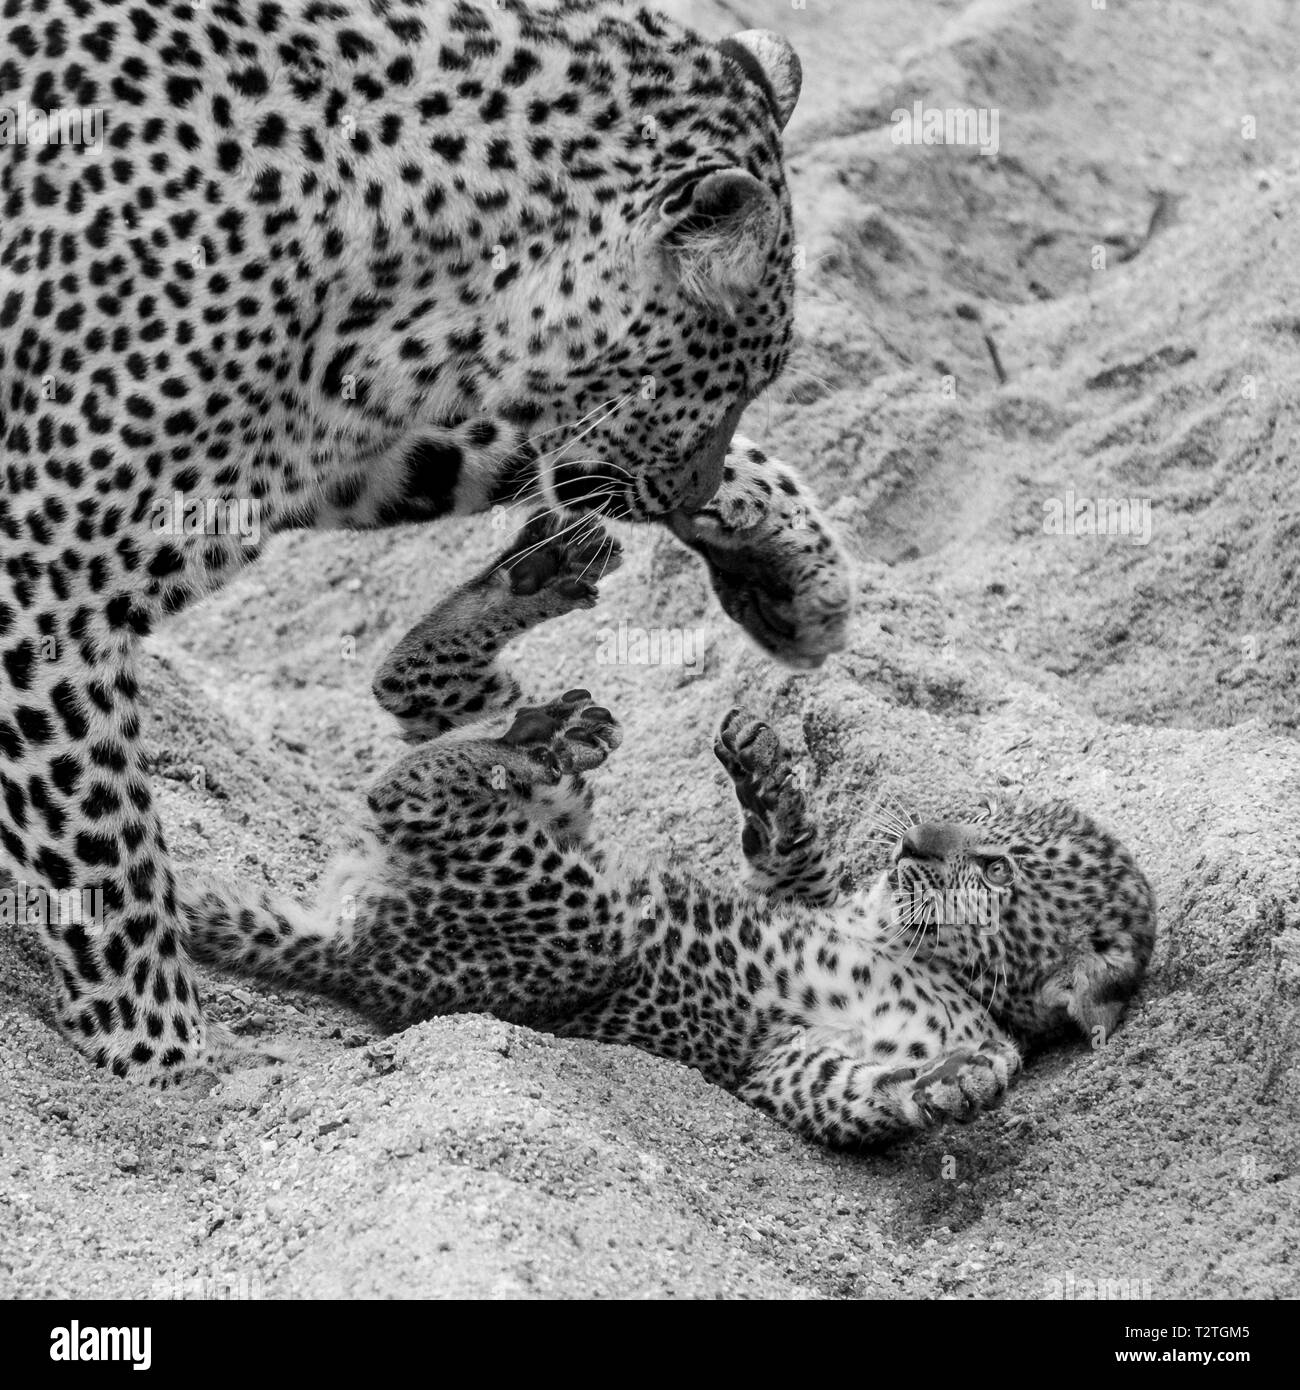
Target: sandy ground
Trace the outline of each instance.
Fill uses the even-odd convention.
[[[495,1296],[1050,1297],[1296,1296],[1300,1196],[1300,902],[1297,600],[1300,596],[1300,89],[1300,39],[1288,4],[1040,3],[722,0],[676,6],[710,32],[763,23],[788,32],[805,55],[805,102],[789,132],[793,188],[806,257],[796,366],[745,425],[812,478],[857,558],[862,598],[849,650],[809,677],[774,669],[727,627],[694,560],[665,535],[628,529],[629,564],[607,584],[603,606],[526,638],[514,663],[535,695],[587,684],[624,719],[626,742],[599,782],[609,836],[734,876],[733,810],[708,750],[716,721],[734,701],[771,713],[808,756],[834,837],[860,880],[885,849],[870,808],[882,798],[926,816],[980,793],[1069,795],[1118,829],[1146,867],[1161,900],[1161,936],[1148,987],[1128,1026],[1101,1052],[1067,1048],[1039,1059],[999,1112],[875,1157],[833,1155],[808,1146],[684,1068],[625,1049],[552,1039],[482,1017],[445,1018],[384,1039],[348,1012],[310,997],[206,980],[211,1015],[289,1052],[287,1066],[243,1065],[213,1087],[156,1097],[97,1075],[51,1031],[45,960],[31,933],[0,939],[4,1043],[0,1051],[0,1296]],[[503,535],[481,519],[383,535],[285,537],[250,575],[152,641],[148,704],[165,823],[176,858],[306,892],[364,783],[398,747],[366,687],[380,656],[431,600],[499,545]],[[1000,150],[892,144],[888,112],[912,104],[998,107]],[[704,629],[704,671],[599,665],[601,629],[628,624]],[[1047,535],[1043,518],[1067,494],[1148,501],[1150,538]]]

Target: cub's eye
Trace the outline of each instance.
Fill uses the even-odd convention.
[[[997,889],[1007,887],[1013,882],[1015,875],[1015,865],[1008,856],[997,856],[984,861],[981,867],[981,874],[986,886]]]

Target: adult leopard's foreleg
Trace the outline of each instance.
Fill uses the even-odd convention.
[[[36,915],[54,961],[58,1019],[84,1054],[115,1072],[164,1085],[209,1058],[199,997],[176,907],[173,873],[151,791],[147,762],[140,738],[135,647],[129,627],[131,606],[50,614],[46,623],[49,647],[35,630],[26,636],[9,635],[0,669],[0,861],[23,891],[24,909]]]

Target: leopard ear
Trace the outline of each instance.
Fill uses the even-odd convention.
[[[763,90],[773,110],[780,128],[784,129],[793,112],[801,89],[802,73],[800,60],[792,47],[784,37],[770,30],[750,29],[719,40],[718,48],[745,72],[746,76]]]
[[[731,308],[736,298],[757,289],[766,270],[779,229],[780,210],[774,193],[756,177],[739,167],[710,171],[666,197],[660,207],[659,242],[682,294],[707,305]]]

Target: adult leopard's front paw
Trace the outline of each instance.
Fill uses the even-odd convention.
[[[852,584],[848,559],[795,475],[737,435],[727,459],[722,484],[713,499],[699,511],[670,513],[665,521],[676,536],[705,559],[712,584],[725,611],[769,654],[797,669],[813,669],[845,645],[852,604]]]

